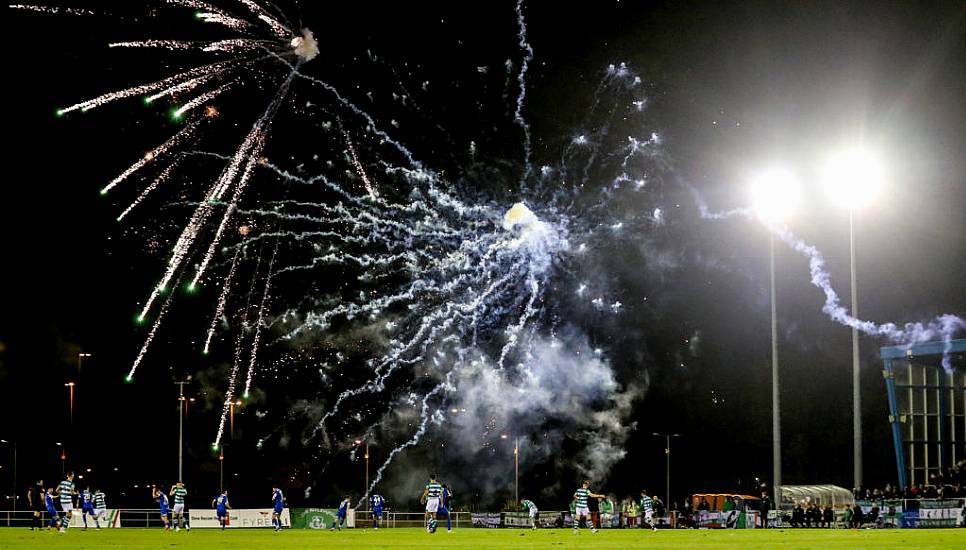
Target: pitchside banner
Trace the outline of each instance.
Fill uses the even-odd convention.
[[[251,528],[272,527],[272,509],[233,509],[228,511],[228,519],[227,528]],[[220,528],[221,526],[215,510],[193,509],[188,512],[190,526],[194,528]],[[283,527],[291,527],[289,509],[284,509],[280,517]]]
[[[942,500],[907,500],[903,510],[901,528],[935,528],[956,527],[960,522],[960,518],[963,512],[963,501],[958,499],[946,499]]]
[[[101,528],[116,528],[120,527],[120,511],[116,509],[106,509],[107,520],[99,518],[98,519]],[[74,509],[74,513],[68,528],[86,527],[85,525],[79,509]],[[90,517],[88,517],[88,525],[91,527],[95,527],[94,520]]]
[[[298,528],[319,529],[328,529],[336,520],[336,509],[302,508],[292,509],[293,523],[294,527]],[[347,514],[346,523],[346,527],[355,527],[355,510],[349,509]]]
[[[716,512],[704,511],[696,513],[696,520],[699,528],[757,528],[758,512],[753,510],[743,511],[732,510],[725,512]]]

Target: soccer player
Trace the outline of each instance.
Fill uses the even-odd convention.
[[[443,484],[443,488],[440,506],[438,510],[438,515],[446,518],[447,522],[447,532],[452,533],[452,523],[450,511],[452,493],[448,484]]]
[[[430,481],[426,486],[422,495],[421,500],[426,504],[425,515],[427,522],[431,519],[435,521],[438,510],[440,506],[443,489],[442,485],[437,480],[437,476],[433,473],[430,477]]]
[[[174,498],[173,518],[177,521],[176,528],[176,532],[180,531],[181,527],[184,526],[190,532],[190,526],[186,524],[185,517],[185,500],[187,492],[183,482],[178,481],[171,489],[169,494]]]
[[[574,533],[578,532],[580,523],[590,518],[590,514],[588,506],[588,498],[603,498],[603,495],[593,493],[589,488],[590,484],[589,480],[585,480],[580,488],[575,491],[574,496],[575,502],[574,523],[573,527]],[[597,532],[596,526],[591,523],[592,532],[595,533]]]
[[[66,475],[66,479],[59,483],[58,490],[61,509],[64,513],[64,517],[60,520],[60,529],[63,533],[69,525],[72,516],[73,506],[73,496],[77,494],[73,481],[74,475],[73,471],[68,471]]]
[[[337,528],[341,531],[342,527],[344,527],[346,523],[347,510],[350,505],[350,500],[349,495],[345,495],[343,501],[341,502],[336,515],[336,519],[333,523],[330,532]]]
[[[171,524],[169,520],[169,514],[170,512],[168,498],[166,494],[161,489],[154,485],[152,485],[152,498],[158,500],[160,516],[164,525],[165,530],[171,530]]]
[[[63,532],[63,528],[61,528],[62,523],[54,504],[54,499],[60,496],[55,496],[52,490],[48,488],[45,492],[44,498],[45,498],[46,511],[50,516],[50,520],[49,527],[60,528],[61,532]]]
[[[273,508],[272,523],[276,532],[281,531],[282,527],[281,520],[281,516],[284,505],[284,498],[282,492],[276,483],[273,487]]]
[[[98,520],[94,512],[94,507],[93,494],[88,484],[80,494],[80,503],[82,511],[82,517],[84,524],[84,529],[86,530],[88,526],[87,521],[87,515],[90,514],[94,520],[97,530],[101,529],[100,528]]]
[[[529,513],[529,518],[531,522],[531,529],[536,530],[537,526],[537,522],[538,510],[537,506],[531,501],[527,499],[523,499],[521,503],[523,507],[527,509]]]
[[[225,529],[228,518],[228,510],[232,510],[228,499],[227,490],[223,490],[221,494],[212,501],[212,506],[216,506],[216,515],[223,531]]]
[[[385,499],[380,494],[376,493],[369,497],[369,501],[374,530],[379,528],[379,521],[381,521],[383,513],[383,508],[385,504]]]
[[[642,529],[644,525],[646,525],[656,532],[657,529],[653,521],[654,512],[653,507],[653,501],[651,497],[647,495],[646,490],[641,490],[641,496],[640,507],[642,515]]]
[[[94,491],[94,499],[95,519],[103,519],[109,527],[108,523],[105,494],[99,489]]]
[[[35,486],[29,489],[27,494],[28,504],[33,512],[33,517],[31,526],[31,530],[38,529],[42,529],[42,522],[41,517],[46,508],[45,500],[46,492],[44,488],[44,481],[38,480]]]

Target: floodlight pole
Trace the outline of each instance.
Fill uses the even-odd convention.
[[[770,280],[771,314],[771,344],[772,366],[772,401],[773,413],[772,417],[773,429],[773,491],[776,499],[776,508],[781,504],[781,437],[780,414],[779,378],[777,328],[775,265],[775,240],[774,233],[770,231]]]
[[[862,488],[863,481],[862,432],[859,347],[858,329],[853,325],[852,332],[853,416],[854,483],[854,488]],[[853,317],[858,318],[857,285],[854,228],[854,209],[849,207],[850,264],[851,278],[851,313]]]

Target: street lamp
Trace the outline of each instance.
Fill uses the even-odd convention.
[[[513,436],[514,444],[514,451],[513,449],[515,468],[514,497],[514,502],[519,502],[519,443],[519,436]],[[503,433],[500,437],[505,440],[511,437],[509,434]]]
[[[354,440],[354,446],[364,445],[365,474],[365,485],[363,494],[366,494],[369,490],[369,447],[368,440],[364,438]],[[367,514],[369,510],[368,499],[365,504]]]
[[[85,353],[81,352],[83,353],[78,353],[78,374],[81,372],[82,364],[83,359],[92,357],[92,354],[88,353]]]
[[[179,436],[178,459],[178,481],[183,483],[183,428],[184,418],[186,414],[187,401],[184,395],[184,385],[189,383],[191,377],[189,376],[184,379],[185,380],[173,382],[179,386]]]
[[[13,494],[14,498],[13,507],[13,511],[16,512],[17,508],[17,442],[4,439],[0,439],[0,443],[7,444],[11,444],[13,448]]]
[[[830,158],[825,168],[824,179],[825,189],[832,201],[849,210],[850,273],[851,283],[851,315],[858,318],[857,287],[854,221],[855,211],[871,203],[880,193],[885,180],[884,168],[877,158],[868,151],[860,149],[852,149],[840,153]],[[861,407],[859,346],[857,328],[852,326],[853,414],[854,488],[862,487],[863,477]]]
[[[230,412],[230,436],[233,440],[233,433],[234,429],[233,427],[234,423],[233,419],[234,415],[234,410],[235,406],[240,406],[244,405],[242,400],[238,400],[229,402]]]
[[[666,441],[665,453],[666,457],[666,495],[665,497],[667,505],[667,509],[670,509],[672,501],[670,493],[670,439],[673,437],[681,437],[681,434],[674,433],[672,434],[658,433],[656,432],[651,435],[658,437],[664,437]]]
[[[781,438],[778,352],[777,335],[777,311],[776,304],[774,227],[792,214],[797,205],[799,194],[798,182],[787,172],[776,168],[761,174],[752,184],[752,196],[755,209],[760,219],[769,226],[771,330],[773,433],[773,491],[780,495],[781,479]]]
[[[76,383],[72,381],[65,384],[64,385],[69,388],[69,415],[70,425],[74,424],[73,423],[73,419],[74,397],[74,388]]]

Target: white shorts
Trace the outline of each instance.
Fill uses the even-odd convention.
[[[72,503],[68,502],[64,503],[63,501],[61,504],[61,508],[63,512],[68,513],[66,512],[71,512],[73,509]]]
[[[644,514],[644,516],[645,520],[649,522],[652,520],[653,516],[653,511],[646,511]]]
[[[182,503],[180,504],[175,504],[173,508],[173,513],[176,514],[183,514],[184,512],[184,504]]]
[[[426,505],[426,512],[433,513],[437,513],[440,503],[440,498],[428,498]]]
[[[533,509],[529,511],[529,517],[532,518],[536,518],[538,514],[538,510],[534,509]]]
[[[582,516],[590,517],[590,512],[588,508],[586,507],[576,507],[575,512],[575,518],[579,518]]]
[[[106,518],[107,514],[107,510],[102,508],[103,509],[95,509],[95,516],[101,518]]]

